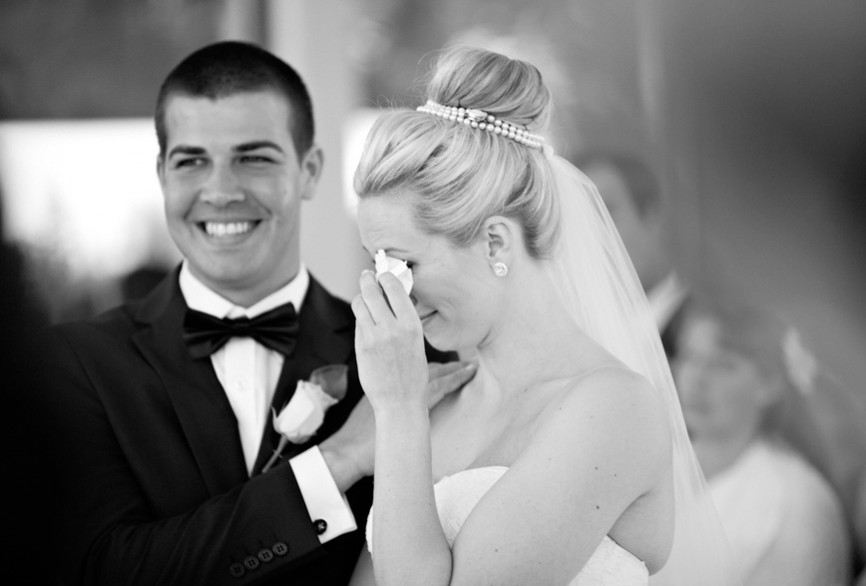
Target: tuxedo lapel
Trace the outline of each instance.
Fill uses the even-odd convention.
[[[235,416],[208,357],[193,360],[183,342],[182,324],[186,306],[178,285],[178,272],[174,271],[147,299],[137,315],[138,320],[151,324],[133,336],[133,341],[161,379],[173,406],[189,446],[207,487],[214,494],[221,493],[248,479]]]
[[[281,410],[294,394],[298,381],[308,379],[311,372],[316,368],[330,364],[347,363],[352,356],[354,344],[354,323],[347,303],[332,296],[311,276],[310,283],[299,317],[299,332],[295,352],[285,360],[272,402],[272,408],[277,411]],[[269,419],[265,426],[259,453],[253,471],[257,474],[272,455],[278,444],[279,436]],[[283,451],[283,457],[289,458],[306,449],[307,445],[298,445],[289,443]],[[328,416],[321,428],[326,429]]]

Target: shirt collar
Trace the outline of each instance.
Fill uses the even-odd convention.
[[[293,303],[296,312],[300,313],[302,303],[308,289],[310,281],[309,273],[306,267],[302,262],[297,275],[286,285],[247,308],[241,307],[226,299],[201,282],[189,269],[187,261],[183,260],[179,277],[179,286],[189,308],[220,318],[233,318],[244,317],[253,318],[272,309],[289,302]]]

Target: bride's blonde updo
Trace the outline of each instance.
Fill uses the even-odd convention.
[[[369,133],[354,179],[354,189],[360,198],[405,190],[415,193],[416,217],[419,226],[430,233],[444,235],[457,245],[466,246],[478,237],[484,221],[493,215],[502,215],[518,221],[522,227],[528,253],[535,259],[549,258],[558,233],[558,208],[555,204],[550,166],[542,150],[490,132],[415,110],[387,111],[377,119]],[[442,105],[478,109],[503,121],[521,126],[534,133],[542,133],[550,114],[550,95],[540,73],[533,65],[486,50],[466,47],[454,47],[443,52],[438,58],[427,87],[426,98]]]

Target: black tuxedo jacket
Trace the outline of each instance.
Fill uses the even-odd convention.
[[[269,423],[263,431],[262,445],[252,477],[247,472],[233,412],[208,358],[193,360],[181,340],[185,306],[175,269],[149,296],[88,320],[52,327],[44,344],[43,391],[46,431],[52,434],[54,448],[47,458],[59,482],[61,535],[50,544],[60,552],[64,584],[149,585],[346,584],[363,541],[363,529],[372,494],[370,479],[359,482],[347,495],[361,529],[321,545],[289,465],[284,462],[264,474],[259,473],[279,439]],[[336,363],[350,363],[350,382],[347,397],[330,409],[313,443],[338,430],[361,395],[353,351],[354,320],[350,307],[312,279],[300,315],[300,333],[295,353],[285,361],[272,404],[281,408],[294,391],[297,382],[319,366]],[[287,458],[310,446],[287,445]]]

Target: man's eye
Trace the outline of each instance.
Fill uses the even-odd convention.
[[[202,166],[205,162],[204,158],[192,157],[190,158],[176,159],[174,162],[174,168],[186,168]]]
[[[264,164],[273,162],[272,158],[262,155],[244,155],[240,160],[245,163],[258,164]]]
[[[408,261],[405,261],[408,268],[411,269],[415,266],[415,262],[406,260]]]

